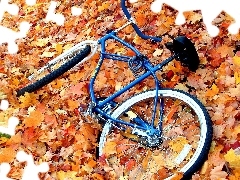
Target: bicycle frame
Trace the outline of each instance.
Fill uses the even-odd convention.
[[[164,61],[156,66],[153,66],[150,62],[148,58],[143,55],[132,45],[126,42],[117,36],[116,33],[129,25],[131,25],[139,36],[144,39],[150,39],[155,42],[160,42],[162,39],[158,37],[150,36],[143,34],[128,11],[125,5],[126,0],[121,0],[121,6],[124,13],[128,21],[125,25],[115,30],[108,33],[97,41],[89,40],[84,41],[76,45],[51,61],[45,66],[38,70],[37,73],[40,73],[47,69],[56,63],[60,60],[72,55],[78,53],[82,47],[87,44],[90,44],[94,46],[90,55],[83,59],[80,63],[82,63],[89,59],[94,55],[97,50],[97,45],[100,45],[101,49],[100,54],[100,58],[98,62],[97,66],[91,78],[89,87],[91,104],[90,103],[89,109],[90,113],[95,112],[103,117],[103,118],[108,119],[116,123],[120,123],[131,127],[140,129],[150,133],[150,134],[154,134],[155,131],[158,131],[154,127],[154,119],[156,114],[157,100],[157,93],[160,88],[160,82],[156,76],[155,72],[161,69],[165,65],[171,61],[176,57],[172,56]],[[134,52],[136,56],[135,57],[143,57],[143,65],[147,71],[143,74],[117,92],[116,92],[102,101],[97,100],[94,93],[94,83],[102,65],[104,59],[109,59],[121,61],[128,63],[133,57],[107,53],[106,50],[106,41],[111,39],[117,41]],[[154,101],[154,108],[152,117],[152,121],[150,125],[144,121],[140,119],[140,125],[138,125],[113,118],[109,114],[102,109],[107,103],[112,102],[114,99],[133,87],[149,76],[151,76],[154,78],[156,86],[156,97]],[[162,117],[164,106],[161,98],[160,117],[159,130],[161,129]],[[30,80],[34,79],[34,74],[30,76],[27,78]]]
[[[124,46],[131,49],[136,55],[137,56],[143,56],[137,49],[130,44],[124,41],[117,36],[115,31],[113,31],[98,40],[98,44],[101,46],[100,57],[96,68],[90,80],[89,91],[90,91],[91,107],[92,112],[97,112],[95,113],[99,114],[106,119],[108,119],[116,123],[120,123],[131,127],[141,129],[151,133],[154,133],[156,129],[153,127],[155,114],[156,114],[157,99],[157,95],[158,91],[161,87],[160,82],[156,76],[155,72],[159,70],[165,65],[174,59],[174,55],[168,58],[161,63],[156,66],[152,66],[147,57],[145,57],[143,63],[147,70],[146,72],[137,78],[129,84],[113,94],[102,101],[98,101],[94,93],[94,83],[96,79],[96,78],[104,59],[109,59],[127,62],[132,58],[134,57],[130,56],[124,56],[115,54],[111,54],[106,52],[106,41],[110,39],[112,39],[119,42]],[[152,120],[151,126],[145,122],[142,122],[141,126],[128,122],[117,119],[114,118],[102,109],[106,104],[112,101],[117,97],[136,85],[149,76],[153,76],[156,86],[156,96],[154,104],[154,108]],[[163,103],[161,103],[161,112],[163,109]],[[160,127],[158,128],[161,128],[161,124],[159,125]]]

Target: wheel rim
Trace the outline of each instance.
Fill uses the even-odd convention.
[[[145,171],[144,178],[147,178],[155,176],[159,176],[159,173],[167,173],[169,178],[165,177],[163,178],[170,179],[174,175],[174,171],[185,173],[190,170],[193,165],[196,165],[196,161],[204,157],[198,157],[203,155],[202,150],[205,145],[206,137],[208,129],[207,128],[207,124],[205,120],[205,115],[198,103],[189,97],[177,91],[165,90],[160,90],[161,94],[165,97],[171,95],[171,97],[183,100],[189,104],[194,108],[188,110],[185,102],[178,106],[185,109],[181,114],[181,123],[185,120],[190,117],[189,113],[187,113],[189,117],[186,116],[186,110],[192,113],[192,110],[196,111],[194,114],[198,117],[200,122],[197,125],[194,118],[194,122],[189,121],[188,124],[192,123],[191,128],[193,131],[188,130],[185,123],[185,129],[181,129],[186,132],[175,137],[173,136],[168,140],[158,149],[152,149],[143,147],[143,146],[135,141],[121,139],[127,135],[123,134],[117,129],[108,121],[105,125],[100,139],[99,148],[99,156],[103,155],[109,160],[114,155],[118,156],[120,160],[119,164],[124,166],[129,169],[129,164],[133,164],[134,166],[129,173],[130,173],[137,168]],[[150,91],[138,95],[134,98],[131,98],[131,103],[129,100],[128,104],[124,103],[115,110],[112,115],[114,117],[118,117],[126,110],[127,106],[131,106],[136,103],[139,99],[148,99],[148,97],[154,97],[156,92],[154,91]],[[119,155],[118,149],[116,154],[112,154],[107,151],[109,144],[116,142],[116,149],[122,148],[129,149],[123,152],[127,152],[129,156],[125,155],[121,157],[122,151]],[[179,131],[178,127],[180,122],[179,117],[175,117],[172,119],[178,119],[175,123],[175,125],[170,128],[166,126],[167,123],[164,124],[165,132],[163,131],[164,136],[169,135],[174,132],[175,129]],[[153,159],[147,167],[143,167],[143,163],[148,160],[145,158]],[[141,152],[145,159],[135,159],[137,154],[139,155]],[[171,110],[166,105],[166,113],[169,113]],[[125,143],[129,144],[129,147],[122,145],[120,143]],[[130,163],[127,160],[124,165],[124,158],[129,159]],[[198,144],[194,144],[195,140],[198,140]],[[193,127],[198,126],[198,131]],[[170,167],[173,162],[175,163],[174,166]],[[174,167],[177,163],[180,167]],[[132,154],[130,153],[131,149],[134,153]],[[190,157],[189,161],[185,160]],[[111,133],[113,129],[115,132]],[[168,104],[171,104],[169,100]],[[166,146],[166,149],[162,148]],[[199,134],[196,132],[199,131]],[[166,151],[164,154],[163,151]],[[199,128],[201,125],[201,129]]]

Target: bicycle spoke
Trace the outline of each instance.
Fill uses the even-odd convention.
[[[198,117],[193,108],[186,103],[178,99],[169,97],[163,97],[159,96],[157,100],[156,113],[154,124],[156,130],[159,126],[159,123],[162,123],[162,132],[161,137],[155,136],[152,137],[146,133],[139,131],[134,131],[134,128],[128,127],[119,124],[112,126],[111,130],[106,137],[106,142],[102,152],[107,160],[111,159],[114,156],[118,157],[120,161],[114,161],[114,166],[123,166],[125,169],[124,173],[129,176],[131,176],[133,171],[137,171],[141,174],[140,179],[147,178],[147,177],[161,179],[167,178],[177,174],[182,177],[181,170],[193,157],[199,146],[201,134],[201,128]],[[152,122],[152,117],[154,105],[154,98],[147,98],[132,105],[119,115],[119,119],[139,125],[144,121],[144,123],[150,126]],[[161,138],[162,143],[155,138]],[[124,126],[124,130],[118,128]],[[109,154],[109,149],[113,150]],[[133,132],[137,132],[137,134],[133,134]],[[140,119],[137,121],[133,119]]]

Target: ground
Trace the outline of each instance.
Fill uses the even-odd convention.
[[[25,164],[17,161],[16,156],[18,151],[23,150],[33,155],[36,164],[43,162],[49,162],[49,173],[40,173],[40,178],[49,180],[69,178],[74,180],[87,179],[128,179],[124,174],[124,168],[115,166],[111,167],[102,159],[97,159],[95,152],[97,145],[97,138],[102,127],[93,119],[83,117],[77,108],[89,103],[88,87],[90,78],[98,61],[99,53],[81,66],[70,71],[48,85],[33,93],[27,93],[23,96],[16,98],[16,91],[29,83],[27,76],[55,57],[79,42],[88,39],[96,39],[102,36],[108,30],[118,28],[126,22],[120,7],[120,2],[113,0],[103,1],[70,1],[58,2],[56,13],[61,13],[65,18],[65,23],[61,26],[51,20],[47,22],[46,18],[50,2],[41,0],[37,1],[35,5],[29,6],[22,0],[12,1],[20,7],[19,15],[4,14],[1,25],[19,32],[19,23],[23,21],[29,22],[31,26],[26,36],[17,40],[18,50],[17,54],[8,54],[8,44],[1,44],[0,49],[0,99],[7,99],[10,105],[8,109],[0,112],[1,123],[4,125],[11,116],[19,117],[20,122],[13,136],[2,135],[0,145],[0,163],[5,162],[10,163],[11,167],[8,177],[18,180],[22,175]],[[223,12],[214,20],[214,24],[220,29],[219,35],[211,38],[206,30],[200,11],[193,11],[185,13],[186,23],[182,25],[174,25],[177,11],[166,5],[157,15],[150,10],[151,1],[141,1],[133,5],[128,4],[137,22],[143,32],[149,35],[162,36],[163,40],[160,44],[139,38],[130,26],[119,32],[118,35],[127,41],[132,43],[155,64],[168,57],[170,53],[163,45],[171,40],[170,36],[175,37],[185,35],[194,42],[200,59],[199,69],[195,72],[190,72],[187,67],[181,66],[179,62],[175,61],[164,69],[166,80],[163,85],[169,87],[180,89],[187,91],[196,96],[206,107],[211,117],[214,131],[212,145],[207,159],[201,169],[194,174],[192,179],[229,179],[234,180],[240,178],[240,156],[237,152],[240,145],[240,112],[239,108],[240,92],[240,34],[233,35],[228,33],[227,28],[233,22],[232,18]],[[95,90],[97,95],[108,95],[126,84],[134,78],[131,72],[126,64],[107,61],[103,66],[96,83]],[[114,43],[109,43],[107,49],[112,52],[132,53]],[[138,92],[144,89],[151,87],[151,83],[144,82],[131,91]],[[74,16],[71,12],[73,5],[82,9],[81,15]],[[129,161],[123,166],[131,170],[135,165],[133,161]],[[128,98],[133,92],[129,92],[119,100]],[[109,146],[114,152],[117,142],[114,147]]]

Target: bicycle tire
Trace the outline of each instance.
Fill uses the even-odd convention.
[[[18,97],[25,94],[26,92],[30,93],[35,91],[39,89],[48,84],[72,68],[76,65],[82,60],[86,57],[88,56],[91,51],[91,47],[92,46],[88,45],[83,49],[81,50],[79,54],[78,54],[73,58],[69,61],[65,63],[57,69],[48,74],[44,77],[29,85],[17,91],[17,95]]]
[[[176,98],[188,104],[192,107],[199,118],[201,128],[200,142],[195,151],[193,155],[187,164],[182,167],[180,171],[183,175],[182,179],[190,179],[193,173],[195,173],[202,166],[208,155],[210,148],[212,140],[213,132],[212,123],[209,115],[206,109],[200,101],[195,97],[181,90],[169,89],[162,89],[158,91],[158,96],[169,97]],[[112,117],[117,118],[123,113],[130,107],[144,99],[150,98],[151,97],[155,97],[157,91],[153,90],[149,90],[136,95],[127,100],[117,107],[112,113]],[[104,126],[101,134],[99,140],[99,145],[98,152],[99,157],[103,155],[103,149],[107,140],[107,136],[111,131],[114,126],[111,122],[107,121]],[[172,178],[172,176],[167,178],[168,180]]]

